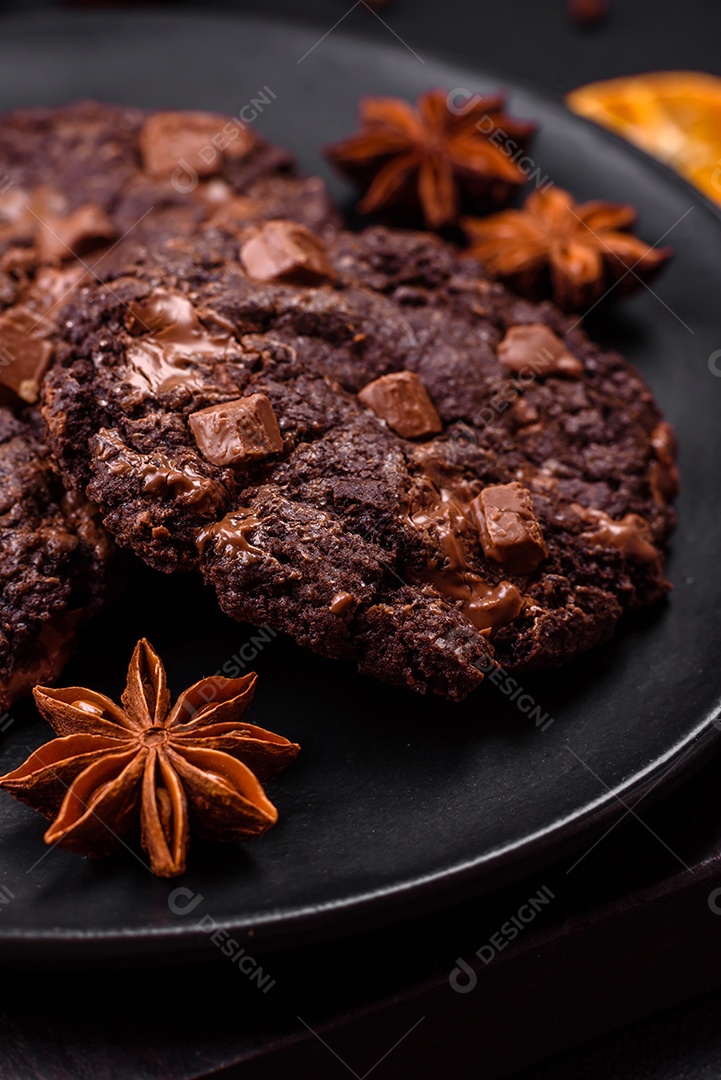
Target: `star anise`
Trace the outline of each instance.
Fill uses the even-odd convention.
[[[527,199],[524,208],[507,210],[483,219],[468,218],[462,223],[471,242],[468,253],[480,259],[490,274],[502,280],[517,292],[533,300],[550,298],[565,311],[585,311],[607,294],[627,295],[661,269],[671,257],[673,249],[651,247],[631,232],[636,220],[636,212],[632,206],[597,200],[577,205],[568,192],[554,186],[544,191],[535,191]]]
[[[535,126],[503,114],[504,98],[500,95],[473,98],[452,108],[446,91],[437,88],[421,95],[415,108],[401,99],[370,97],[360,101],[360,131],[326,150],[330,162],[367,191],[357,207],[363,214],[387,209],[420,216],[428,227],[437,228],[455,223],[463,205],[491,209],[506,205],[527,178],[516,159],[522,155]]]
[[[235,680],[216,676],[201,680],[182,693],[171,710],[164,666],[150,644],[143,638],[134,649],[121,708],[104,695],[82,687],[55,689],[37,686],[33,695],[40,711],[60,737],[38,748],[20,768],[0,778],[0,786],[53,820],[44,840],[82,854],[97,856],[111,854],[140,828],[141,845],[149,855],[152,873],[170,878],[184,872],[190,826],[196,834],[223,841],[247,840],[261,834],[277,821],[277,810],[268,799],[259,780],[269,780],[295,758],[300,747],[269,731],[240,722],[253,698],[257,677],[254,673]]]

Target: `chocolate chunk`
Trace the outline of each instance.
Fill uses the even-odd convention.
[[[225,466],[252,460],[259,460],[283,449],[283,440],[271,402],[265,394],[257,393],[246,397],[203,409],[191,415],[188,421],[199,449],[205,458],[214,465]]]
[[[670,424],[663,420],[654,429],[651,436],[651,444],[656,460],[650,463],[648,476],[651,492],[655,502],[662,504],[672,502],[678,494],[679,488],[679,471],[676,465],[677,445],[675,434]]]
[[[471,503],[471,511],[476,523],[485,555],[514,573],[530,573],[547,557],[548,553],[541,529],[536,517],[529,491],[516,481],[506,484],[487,486]]]
[[[331,612],[336,615],[342,615],[351,607],[354,602],[353,595],[345,591],[339,591],[333,598],[329,606]]]
[[[39,320],[28,310],[20,307],[11,310],[0,316],[0,383],[26,402],[33,403],[38,399],[40,385],[53,353],[53,344],[33,332]]]
[[[35,296],[40,298],[41,305],[46,311],[51,308],[59,313],[63,303],[67,301],[77,285],[87,272],[82,265],[75,263],[67,263],[61,267],[57,266],[41,266],[36,270],[32,292]]]
[[[584,370],[583,365],[579,359],[568,351],[563,341],[547,326],[541,323],[512,326],[498,346],[498,357],[505,366],[514,373],[521,374],[530,381],[550,375],[562,375],[574,378],[582,377]]]
[[[408,371],[401,371],[385,375],[369,383],[357,395],[362,404],[384,419],[391,429],[404,438],[420,438],[439,433],[443,430],[442,422],[428,392],[416,373]]]
[[[658,460],[665,465],[671,465],[675,463],[677,455],[677,442],[675,434],[670,424],[666,421],[663,421],[656,425],[651,435],[651,445]]]
[[[488,636],[501,627],[513,622],[523,610],[525,604],[524,597],[516,586],[507,581],[502,581],[497,585],[491,585],[481,579],[479,575],[454,569],[426,568],[418,577],[430,584],[444,597],[455,604],[476,629]]]
[[[194,111],[182,112],[158,112],[146,120],[139,136],[139,145],[145,171],[151,175],[169,180],[183,159],[191,165],[199,177],[210,176],[220,172],[224,156],[235,158],[244,157],[255,144],[255,137],[250,129],[218,114]]]
[[[335,271],[329,259],[324,243],[306,227],[291,221],[277,220],[260,225],[241,247],[240,259],[248,275],[258,281],[313,285],[335,281]]]
[[[607,514],[598,510],[575,506],[576,511],[594,528],[583,536],[592,544],[615,549],[625,558],[635,562],[652,564],[657,569],[660,564],[659,556],[653,544],[650,526],[644,518],[637,514],[631,513],[618,520],[614,520]]]
[[[117,234],[115,227],[101,208],[93,204],[87,204],[64,216],[49,212],[42,215],[37,223],[36,242],[40,259],[45,262],[52,263],[80,255],[115,238]]]
[[[676,465],[667,465],[658,461],[653,461],[649,467],[648,478],[650,490],[655,501],[662,505],[670,503],[675,499],[679,491],[679,471]]]
[[[158,341],[163,340],[168,347],[194,355],[218,355],[219,341],[224,344],[230,340],[229,335],[211,336],[201,322],[198,313],[189,299],[181,293],[166,289],[157,289],[146,298],[130,305],[128,309],[129,332],[137,337],[150,332]]]

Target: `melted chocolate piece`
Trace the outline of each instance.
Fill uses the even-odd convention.
[[[563,341],[544,323],[512,326],[498,346],[498,357],[505,367],[515,374],[522,375],[530,381],[550,375],[560,375],[579,379],[584,373],[583,363],[567,349]]]
[[[433,586],[440,595],[458,605],[466,618],[480,631],[488,634],[516,618],[526,606],[526,601],[516,586],[507,581],[492,585],[484,581],[479,574],[470,570],[459,537],[472,531],[468,504],[456,498],[447,490],[439,490],[428,480],[422,505],[411,511],[410,518],[416,527],[433,527],[445,558],[440,565],[430,564],[414,575],[420,580]]]
[[[131,334],[146,334],[130,344],[126,351],[126,359],[130,367],[127,377],[128,381],[144,393],[163,394],[183,385],[191,390],[202,389],[202,380],[192,363],[200,359],[222,360],[242,357],[243,351],[230,333],[211,332],[202,324],[192,303],[180,293],[158,289],[145,300],[131,305]]]
[[[263,550],[249,542],[248,537],[261,522],[251,511],[241,508],[228,514],[221,520],[202,529],[198,534],[196,541],[199,553],[203,556],[207,544],[211,542],[217,545],[216,551],[242,558],[247,562],[253,563],[258,561],[264,554]]]
[[[25,402],[34,403],[38,398],[41,381],[49,365],[54,351],[51,343],[40,336],[39,318],[25,308],[15,307],[0,317],[0,383]]]
[[[523,574],[530,573],[547,557],[548,553],[541,529],[534,511],[530,492],[517,481],[507,484],[486,486],[471,503],[471,511],[477,526],[485,556],[499,563],[511,572]]]
[[[198,447],[205,458],[215,465],[224,466],[262,459],[283,449],[283,440],[271,402],[265,394],[257,393],[246,397],[200,410],[189,417],[188,421]]]
[[[625,559],[641,563],[648,563],[659,569],[660,564],[659,555],[651,540],[651,531],[647,521],[639,515],[631,513],[626,515],[620,520],[614,520],[602,511],[575,506],[576,511],[588,522],[594,526],[592,531],[584,533],[584,538],[591,543],[604,547],[616,549]]]
[[[62,267],[40,267],[35,274],[35,279],[30,294],[39,307],[46,310],[57,306],[67,299],[86,273],[82,266],[69,264]]]
[[[524,609],[526,602],[517,587],[508,581],[503,581],[494,586],[484,582],[476,573],[451,569],[445,570],[429,567],[420,575],[420,579],[430,584],[446,599],[458,604],[464,616],[480,631],[489,635],[499,628],[513,621]]]
[[[393,431],[405,438],[425,438],[443,431],[442,422],[428,392],[416,373],[408,371],[401,371],[382,376],[368,384],[358,393],[359,400],[384,420]]]
[[[650,463],[648,475],[650,489],[655,501],[662,505],[667,505],[675,499],[679,491],[679,471],[676,465],[667,465],[661,462],[655,461]]]
[[[334,282],[335,273],[322,240],[304,226],[290,221],[278,220],[267,222],[257,227],[240,249],[240,260],[249,276],[257,281],[315,285]]]
[[[113,476],[138,478],[141,482],[141,490],[147,494],[174,499],[181,505],[190,507],[202,516],[214,513],[224,500],[225,494],[220,485],[187,463],[177,467],[164,452],[156,450],[145,456],[129,448],[112,432],[101,431],[98,436],[99,446],[98,459],[107,463],[108,470]]]

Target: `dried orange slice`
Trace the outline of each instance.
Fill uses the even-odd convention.
[[[620,134],[643,149],[665,161],[690,180],[711,199],[721,203],[721,78],[700,73],[680,71],[652,73],[588,84],[571,92],[565,97],[569,107],[578,113]]]

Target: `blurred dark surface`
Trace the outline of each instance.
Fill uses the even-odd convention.
[[[593,80],[651,70],[680,69],[703,70],[721,74],[721,51],[717,48],[721,26],[721,5],[715,0],[611,0],[609,18],[582,30],[567,15],[565,0],[395,0],[379,13],[387,25],[423,57],[423,49],[496,68],[559,93]],[[251,0],[245,3],[230,2],[221,6],[267,13],[271,11],[313,20],[329,27],[351,8],[351,0]],[[386,38],[389,32],[361,2],[344,21],[345,29]]]
[[[567,16],[567,0],[390,0],[378,9],[378,18],[362,0],[213,0],[146,4],[119,4],[84,2],[47,4],[46,0],[6,0],[0,10],[26,11],[32,8],[55,7],[82,9],[116,7],[252,12],[316,23],[323,33],[341,20],[345,30],[385,40],[395,33],[423,57],[423,49],[489,67],[493,66],[520,79],[525,78],[559,94],[585,82],[651,70],[700,70],[721,74],[721,51],[718,46],[721,8],[717,0],[610,0],[610,14],[598,23],[582,29]]]

